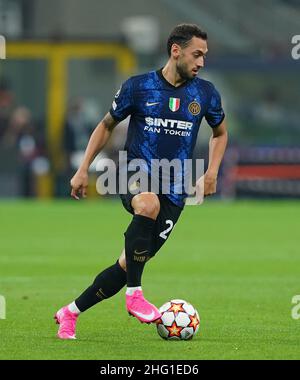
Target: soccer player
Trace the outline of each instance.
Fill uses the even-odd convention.
[[[86,196],[88,183],[88,170],[91,163],[107,142],[114,127],[122,120],[131,115],[125,147],[129,163],[134,159],[143,159],[146,163],[150,175],[151,159],[166,159],[170,161],[176,158],[182,161],[191,158],[202,118],[205,117],[212,130],[212,134],[209,144],[209,161],[207,170],[204,175],[204,196],[216,193],[217,176],[227,143],[227,133],[220,95],[212,83],[197,77],[199,70],[203,68],[207,51],[207,34],[194,24],[182,24],[175,27],[167,40],[168,61],[162,69],[129,78],[122,86],[116,95],[110,110],[91,135],[82,164],[71,181],[72,190],[71,194],[76,200]],[[129,192],[120,195],[123,205],[133,216],[132,220],[125,233],[125,248],[117,262],[100,273],[91,285],[73,302],[56,312],[55,318],[59,326],[58,337],[62,339],[75,339],[76,322],[79,315],[101,301],[114,295],[127,285],[126,296],[127,312],[142,322],[150,323],[160,318],[161,314],[158,309],[144,298],[141,283],[142,274],[146,262],[155,255],[168,238],[184,207],[186,194],[176,192],[171,178],[170,192],[165,194],[148,191],[141,191],[135,195]]]

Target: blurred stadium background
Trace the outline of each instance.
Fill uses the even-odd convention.
[[[259,197],[296,198],[300,196],[300,124],[299,91],[300,85],[299,62],[291,58],[291,37],[299,33],[300,3],[295,0],[272,0],[245,2],[230,0],[223,2],[215,0],[153,0],[149,2],[137,0],[89,0],[85,2],[78,0],[0,0],[0,34],[6,38],[6,60],[0,60],[0,197],[27,197],[48,198],[69,196],[69,179],[76,168],[92,130],[108,110],[116,90],[128,76],[161,67],[166,59],[166,39],[173,26],[182,22],[196,23],[208,32],[210,49],[205,68],[200,75],[214,82],[222,94],[230,132],[230,144],[225,158],[219,183],[219,196],[223,198]],[[118,150],[123,147],[126,131],[126,121],[116,129],[104,155],[116,159]],[[203,125],[199,134],[196,156],[206,158],[210,130]],[[90,187],[90,197],[97,196],[93,183]],[[91,177],[92,183],[96,175]]]

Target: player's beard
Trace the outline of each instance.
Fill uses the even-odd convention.
[[[176,67],[177,72],[183,80],[189,80],[194,78],[195,77],[191,74],[193,73],[189,73],[188,68],[186,63],[183,63],[177,62]]]

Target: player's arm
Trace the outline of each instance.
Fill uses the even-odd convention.
[[[85,152],[84,158],[79,168],[73,177],[70,182],[72,188],[71,192],[71,196],[78,200],[81,196],[85,198],[87,194],[88,180],[88,170],[90,166],[94,159],[97,155],[103,148],[107,142],[111,135],[112,131],[118,122],[114,120],[110,113],[107,113],[101,122],[97,126],[93,132],[91,136]]]
[[[219,126],[212,128],[213,133],[210,139],[209,144],[209,161],[208,168],[204,176],[204,196],[211,195],[216,192],[217,178],[219,170],[225,151],[227,145],[228,137],[227,129],[225,120],[223,120]]]

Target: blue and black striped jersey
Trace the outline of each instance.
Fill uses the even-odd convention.
[[[220,95],[212,83],[197,77],[184,83],[177,88],[167,81],[162,74],[162,69],[129,78],[122,86],[116,95],[109,113],[117,121],[121,121],[131,114],[125,148],[129,161],[135,159],[142,159],[146,161],[150,173],[152,159],[165,159],[169,160],[178,159],[182,161],[192,158],[192,156],[201,122],[204,117],[212,128],[217,127],[223,120],[225,116],[222,108]],[[176,205],[183,207],[186,193],[178,194],[171,190],[167,197]]]

